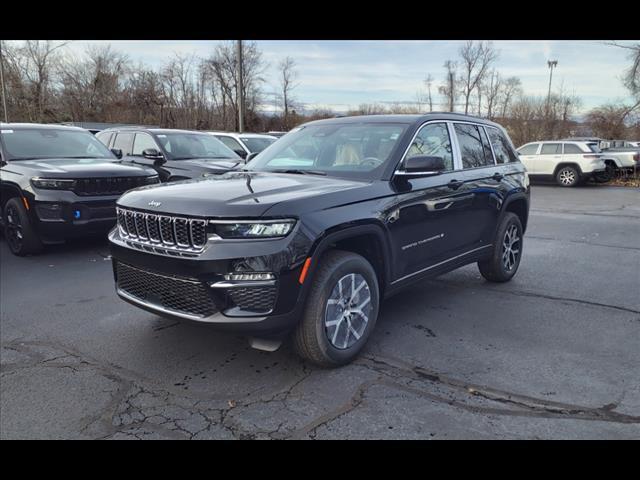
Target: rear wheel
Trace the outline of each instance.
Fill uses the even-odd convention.
[[[17,198],[10,198],[5,205],[3,214],[4,230],[5,238],[10,249],[13,254],[20,256],[37,253],[42,250],[43,246],[29,219],[28,214],[21,200]]]
[[[556,181],[560,186],[567,187],[573,187],[579,184],[580,179],[579,172],[576,167],[568,166],[560,168],[556,174]]]
[[[379,287],[375,271],[369,262],[361,256],[354,253],[336,250],[329,252],[322,257],[307,300],[303,317],[293,336],[294,348],[300,356],[320,366],[333,367],[348,363],[355,358],[365,344],[376,323],[379,306]]]
[[[519,217],[513,213],[507,212],[504,217],[497,232],[495,237],[492,255],[489,259],[479,262],[478,265],[480,272],[485,279],[492,282],[505,282],[510,280],[514,276],[518,269],[522,253],[523,241],[522,226]]]

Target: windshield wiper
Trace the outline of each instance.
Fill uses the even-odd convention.
[[[268,170],[271,172],[278,173],[301,174],[306,174],[326,176],[327,174],[326,172],[317,170],[297,169],[276,169],[274,170]]]

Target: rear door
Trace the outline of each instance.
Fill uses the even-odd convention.
[[[537,162],[536,163],[536,174],[549,175],[553,175],[556,167],[562,160],[562,143],[554,142],[544,142],[540,150],[540,154]]]
[[[459,145],[465,183],[464,192],[472,197],[472,202],[469,208],[469,221],[463,226],[465,239],[462,245],[462,252],[475,250],[491,244],[500,210],[501,200],[505,195],[502,191],[504,175],[504,168],[496,164],[492,146],[485,125],[458,122],[454,124],[457,141]]]

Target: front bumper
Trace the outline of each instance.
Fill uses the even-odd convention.
[[[300,240],[299,232],[278,240],[225,242],[208,246],[203,253],[195,257],[164,256],[155,252],[139,250],[131,247],[115,228],[109,235],[117,295],[123,300],[145,310],[165,317],[208,324],[227,330],[265,335],[281,333],[293,327],[301,313],[301,300],[302,289],[298,279],[306,253],[300,245],[308,243]],[[264,282],[257,281],[235,282],[226,281],[224,275],[236,272],[269,272],[274,274],[275,280]]]
[[[103,197],[95,200],[85,200],[77,202],[45,201],[35,201],[30,204],[35,227],[42,239],[46,241],[60,241],[72,238],[96,234],[104,235],[114,226],[116,219],[115,201],[117,197],[107,199]]]

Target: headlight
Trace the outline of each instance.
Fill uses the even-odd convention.
[[[33,177],[31,180],[32,185],[37,188],[46,189],[69,190],[74,189],[77,180],[65,179],[50,179],[37,177]]]
[[[216,233],[221,237],[226,239],[243,238],[268,238],[283,237],[289,234],[295,224],[295,220],[281,220],[283,221],[263,222],[255,222],[220,224],[216,224]]]

